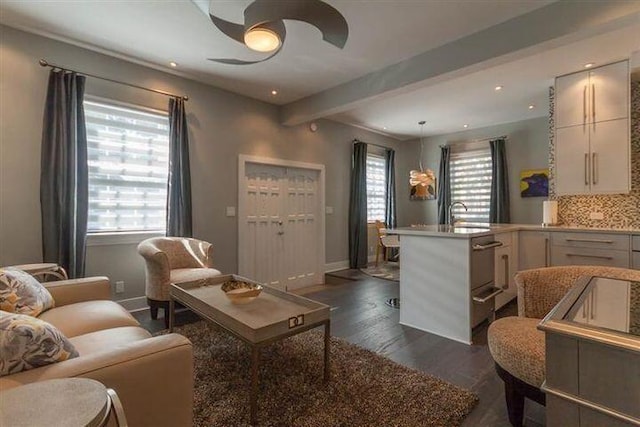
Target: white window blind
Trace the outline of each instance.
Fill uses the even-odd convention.
[[[489,211],[492,173],[491,168],[492,166],[490,148],[485,149],[452,153],[450,161],[451,187],[451,201],[462,201],[467,207],[467,212],[460,204],[453,207],[454,216],[469,222],[489,222]]]
[[[367,218],[370,223],[377,220],[385,222],[386,204],[386,179],[385,168],[386,162],[384,157],[376,154],[367,154],[366,171],[367,201]]]
[[[89,198],[88,233],[144,231],[164,231],[166,227],[166,206],[168,175],[169,133],[168,115],[130,107],[104,101],[84,100],[88,148]]]

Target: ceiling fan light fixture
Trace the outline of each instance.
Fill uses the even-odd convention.
[[[262,27],[254,27],[245,32],[244,39],[245,44],[252,50],[260,52],[270,52],[274,51],[280,47],[281,43],[279,35],[275,32],[269,29]]]

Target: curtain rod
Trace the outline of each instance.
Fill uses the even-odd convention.
[[[465,144],[471,143],[488,141],[501,139],[508,140],[508,135],[500,135],[502,136],[497,136],[485,138],[477,139],[466,140],[451,142],[447,142],[446,144],[440,145],[440,147]]]
[[[358,143],[364,143],[368,145],[372,145],[377,147],[382,148],[386,150],[393,150],[393,148],[387,147],[382,145],[370,143],[368,143],[361,141],[356,138],[355,137],[352,141],[353,144]]]
[[[175,98],[180,98],[184,100],[184,101],[188,101],[189,97],[185,95],[177,95],[164,91],[145,87],[129,83],[108,78],[79,71],[71,69],[50,63],[44,59],[40,59],[39,64],[43,67],[49,67],[54,69],[58,69],[66,71],[74,72],[85,76],[102,80],[131,87],[156,93],[167,96]]]

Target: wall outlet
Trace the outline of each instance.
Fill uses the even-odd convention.
[[[115,284],[115,292],[116,294],[120,294],[125,292],[125,282],[123,281],[116,281]]]
[[[233,207],[226,207],[226,216],[229,217],[235,217],[236,215],[236,208],[232,206]]]
[[[604,214],[601,212],[591,212],[589,216],[591,220],[603,220],[604,218]]]

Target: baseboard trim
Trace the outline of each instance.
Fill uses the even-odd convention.
[[[341,261],[330,263],[325,264],[325,273],[327,273],[348,269],[349,267],[349,261],[347,260],[343,260],[345,261]]]
[[[141,297],[137,297],[121,300],[115,301],[123,306],[126,310],[130,312],[134,312],[143,310],[148,309],[147,298],[143,296]]]

